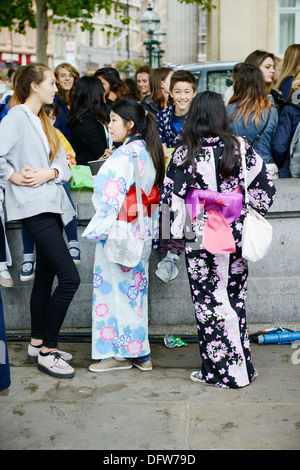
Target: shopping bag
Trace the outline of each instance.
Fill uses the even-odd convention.
[[[71,189],[77,189],[84,188],[93,189],[93,182],[91,178],[91,171],[89,166],[81,165],[72,165],[71,167],[72,177],[70,181],[70,185]]]

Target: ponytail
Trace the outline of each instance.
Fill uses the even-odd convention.
[[[123,100],[115,102],[112,107],[112,111],[119,115],[125,122],[131,121],[135,124],[131,130],[130,137],[138,133],[141,135],[141,139],[145,140],[146,147],[153,161],[156,171],[156,175],[155,184],[159,189],[162,188],[165,172],[165,164],[163,148],[157,129],[155,116],[150,113],[146,113],[142,105],[140,105],[135,99],[127,98]]]
[[[151,155],[157,172],[156,175],[156,179],[155,183],[159,189],[162,187],[165,173],[165,164],[162,143],[159,137],[157,129],[156,120],[155,116],[151,113],[146,113],[145,117],[145,121],[146,125],[143,130],[140,131],[142,137],[146,144],[148,150]]]

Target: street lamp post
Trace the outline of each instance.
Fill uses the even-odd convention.
[[[159,27],[160,21],[158,14],[153,10],[153,6],[151,1],[149,1],[147,9],[141,16],[140,21],[142,28],[148,35],[148,38],[142,43],[145,45],[149,55],[149,64],[152,68],[153,56],[155,48],[154,46],[158,46],[160,44],[158,40],[154,38],[155,33]]]
[[[161,48],[162,43],[165,41],[166,33],[165,28],[160,24],[159,26],[154,34],[155,38],[158,42],[158,44],[156,48],[155,48],[153,52],[157,59],[157,64],[159,68],[160,66],[160,60],[165,51],[162,49]]]

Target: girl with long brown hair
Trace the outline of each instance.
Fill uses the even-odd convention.
[[[55,127],[60,130],[70,143],[72,146],[72,136],[70,130],[67,125],[68,117],[76,84],[79,78],[79,73],[75,67],[68,63],[63,62],[57,66],[54,72],[56,80],[57,92],[54,99],[57,103],[59,107],[59,112],[56,119],[55,123]]]
[[[282,93],[278,90],[277,85],[274,89],[274,84],[276,68],[276,61],[278,60],[273,53],[268,52],[263,50],[255,50],[246,58],[244,63],[253,65],[259,68],[262,74],[265,83],[266,91],[268,98],[271,102],[277,106],[279,112],[284,103],[284,101],[282,97]]]
[[[117,101],[122,100],[128,92],[128,89],[126,85],[121,79],[119,73],[115,68],[111,67],[104,67],[97,70],[94,74],[101,82],[104,89],[104,101],[106,105],[106,111],[108,117],[109,115],[112,104]]]
[[[57,90],[54,73],[44,64],[30,64],[24,68],[18,79],[10,111],[0,125],[0,178],[6,179],[6,198],[7,220],[19,220],[33,240],[36,248],[36,274],[30,301],[31,321],[31,341],[28,347],[28,357],[29,361],[38,363],[39,370],[56,377],[69,378],[74,376],[74,370],[69,364],[73,357],[68,353],[57,350],[58,335],[71,301],[80,283],[78,273],[62,235],[62,227],[70,222],[75,212],[62,185],[72,177],[64,152],[60,145],[57,133],[43,109],[43,105],[52,103]],[[52,293],[53,283],[56,275],[59,282]]]
[[[150,73],[150,88],[151,92],[150,96],[144,97],[141,103],[146,110],[151,112],[156,115],[160,111],[167,108],[168,106],[172,104],[172,100],[170,97],[170,80],[173,73],[172,68],[168,67],[160,67],[156,69],[153,69]]]
[[[271,149],[271,143],[275,133],[278,121],[278,113],[276,107],[272,104],[268,98],[264,79],[260,70],[256,66],[248,64],[242,64],[237,73],[234,85],[234,93],[227,106],[227,110],[230,122],[230,129],[233,134],[240,136],[245,136],[254,149],[262,158],[268,167],[269,171],[273,178],[278,177],[278,169],[274,161]]]

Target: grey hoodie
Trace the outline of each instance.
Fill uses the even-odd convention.
[[[41,185],[36,188],[16,185],[6,180],[5,199],[7,214],[7,220],[19,220],[42,213],[48,212],[61,214],[64,225],[68,224],[76,213],[62,185],[71,178],[71,172],[67,163],[64,150],[62,146],[51,165],[48,152],[39,129],[34,120],[34,116],[26,105],[19,105],[12,108],[1,122],[0,127],[0,179],[8,180],[14,171],[18,174],[23,167],[40,168],[54,168],[58,170],[59,174],[58,178]]]

